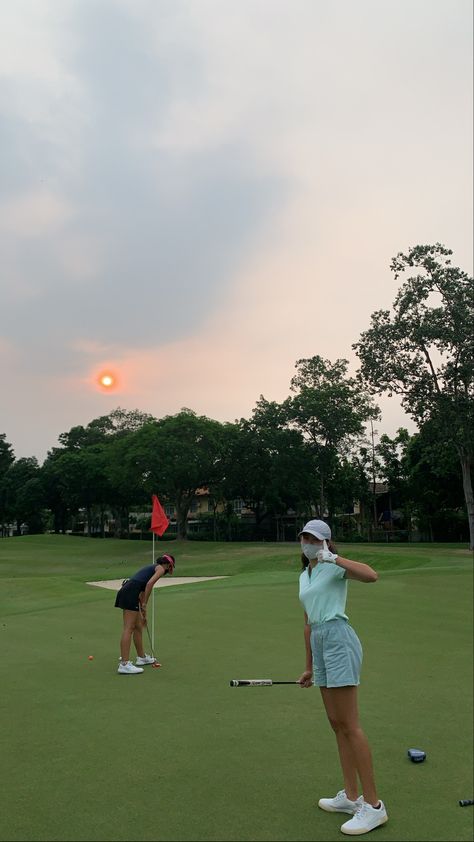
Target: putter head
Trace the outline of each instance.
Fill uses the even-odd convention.
[[[417,763],[423,762],[426,758],[426,754],[423,750],[417,749],[408,749],[407,754],[411,761]]]
[[[152,664],[152,668],[160,668],[162,665],[158,662],[156,661]]]

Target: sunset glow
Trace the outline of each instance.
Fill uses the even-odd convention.
[[[105,372],[101,372],[97,378],[97,382],[100,388],[104,391],[113,391],[117,384],[117,379],[116,375],[109,371]]]
[[[241,3],[207,2],[84,2],[80,0],[3,3],[1,64],[9,89],[2,105],[2,163],[8,179],[0,201],[0,228],[7,247],[2,250],[2,326],[0,344],[3,395],[1,435],[17,458],[45,459],[63,432],[102,417],[119,406],[161,419],[184,408],[223,423],[250,418],[260,398],[279,404],[289,399],[296,361],[318,355],[326,361],[347,360],[353,378],[361,365],[354,348],[376,312],[388,313],[404,280],[390,269],[393,258],[415,246],[439,243],[453,250],[452,265],[469,275],[472,270],[473,214],[472,4],[471,0],[399,2],[324,3],[312,0]],[[394,438],[400,428],[417,429],[397,394],[382,393],[375,400],[382,413],[377,432]]]

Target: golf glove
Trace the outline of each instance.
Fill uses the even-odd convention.
[[[331,563],[335,563],[338,557],[337,554],[332,553],[328,548],[325,540],[323,543],[323,549],[319,550],[317,555],[318,561],[322,562]]]

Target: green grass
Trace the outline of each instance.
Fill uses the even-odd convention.
[[[176,840],[194,842],[209,840],[338,840],[344,817],[324,813],[316,807],[319,796],[334,794],[341,785],[335,740],[326,719],[318,691],[285,686],[252,689],[228,687],[230,678],[261,677],[296,679],[304,665],[302,611],[297,598],[299,554],[294,544],[213,544],[172,542],[168,547],[177,557],[177,575],[229,575],[229,579],[165,588],[155,594],[157,651],[164,667],[133,678],[116,675],[121,616],[113,606],[114,592],[88,586],[87,581],[122,578],[152,559],[150,542],[81,539],[61,536],[30,536],[0,541],[1,718],[0,755],[2,807],[1,842],[109,840]],[[472,840],[474,808],[459,808],[457,799],[473,797],[472,715],[472,554],[460,545],[339,545],[341,554],[370,563],[381,575],[376,585],[349,584],[348,614],[364,645],[364,664],[360,694],[361,721],[371,743],[379,791],[388,808],[390,823],[374,832],[380,840]],[[405,756],[408,747],[422,747],[427,753],[427,762],[415,766]]]

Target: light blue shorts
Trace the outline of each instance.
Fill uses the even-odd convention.
[[[313,676],[314,684],[321,687],[337,687],[359,685],[363,653],[362,647],[357,635],[346,619],[337,618],[321,623],[315,623],[311,625],[311,644],[313,664]]]

